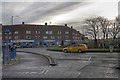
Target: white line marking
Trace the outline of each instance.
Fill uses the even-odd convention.
[[[34,74],[38,72],[32,72],[29,74]]]
[[[91,58],[91,56],[89,59],[90,62]]]
[[[79,77],[81,73],[82,72],[79,72],[77,77]]]
[[[43,70],[42,73],[43,75],[46,70]]]
[[[48,70],[46,70],[44,74],[47,74]]]

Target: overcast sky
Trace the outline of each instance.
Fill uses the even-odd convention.
[[[103,16],[109,19],[114,19],[118,14],[118,1],[120,0],[101,0],[103,1],[97,0],[91,0],[93,1],[87,0],[83,1],[81,0],[81,2],[76,1],[72,2],[65,1],[57,2],[49,2],[45,1],[43,2],[39,2],[36,0],[30,0],[30,2],[23,2],[26,0],[21,0],[21,2],[17,2],[17,0],[4,0],[4,2],[2,2],[2,24],[12,24],[12,16],[14,16],[14,24],[20,24],[24,21],[25,23],[40,24],[44,24],[46,21],[49,24],[51,21],[51,25],[61,24],[60,25],[68,24],[68,26],[74,26],[75,29],[80,30],[82,24],[82,20],[83,21],[87,18],[95,16]],[[20,17],[15,17],[15,16],[19,16]],[[36,1],[38,2],[35,2]]]

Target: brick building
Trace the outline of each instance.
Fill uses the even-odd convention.
[[[82,39],[84,36],[78,31],[74,29],[73,28],[72,26],[70,27],[67,26],[67,24],[63,25],[47,25],[47,23],[44,24],[46,25],[40,25],[26,24],[23,22],[22,24],[12,25],[3,25],[2,30],[2,34],[3,44],[6,44],[8,41],[11,42],[17,43],[17,45],[22,47],[27,46],[34,46],[39,47],[50,46],[61,45],[59,44],[64,43],[64,45],[67,45],[74,42],[75,43],[80,43]]]

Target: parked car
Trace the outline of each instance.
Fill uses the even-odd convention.
[[[75,44],[68,47],[63,48],[63,50],[65,53],[70,52],[80,52],[78,53],[84,52],[88,50],[88,47],[84,44],[79,44],[75,45]]]

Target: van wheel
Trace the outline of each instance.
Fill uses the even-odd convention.
[[[66,48],[64,51],[66,54],[68,52]]]
[[[81,53],[83,51],[80,49],[79,48],[78,53]]]

